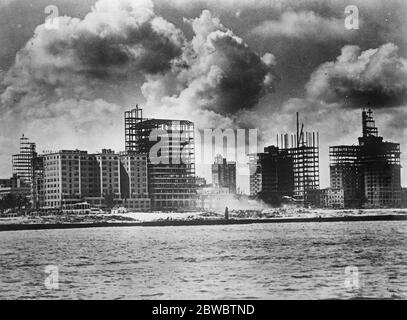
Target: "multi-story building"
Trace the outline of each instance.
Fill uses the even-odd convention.
[[[401,176],[400,153],[400,145],[397,143],[387,142],[383,141],[383,137],[378,136],[378,130],[375,124],[372,110],[362,110],[362,137],[359,138],[359,145],[355,146],[340,146],[330,147],[330,169],[331,187],[343,189],[345,207],[358,207],[362,206],[373,207],[399,207],[401,203]]]
[[[261,155],[260,153],[258,154],[250,154],[248,155],[249,159],[249,164],[248,162],[249,167],[250,179],[249,183],[250,185],[250,196],[254,197],[255,196],[256,196],[261,192],[262,188],[262,177],[261,168],[262,170],[261,161]]]
[[[348,208],[356,208],[361,206],[363,202],[363,179],[362,168],[358,160],[360,150],[358,146],[336,146],[334,147],[330,147],[330,185],[331,189],[343,189],[343,207]]]
[[[252,196],[257,195],[262,195],[262,198],[267,199],[273,202],[279,202],[284,197],[292,197],[294,190],[294,180],[293,159],[285,150],[281,150],[273,145],[265,148],[263,153],[248,156],[250,161],[249,166],[251,174],[250,179],[250,193]]]
[[[64,150],[42,156],[43,162],[42,172],[37,177],[41,180],[37,184],[43,192],[43,200],[41,200],[41,191],[38,196],[39,202],[43,201],[43,206],[50,208],[60,208],[65,205],[75,204],[82,201],[86,201],[95,206],[105,206],[122,205],[134,210],[150,210],[150,201],[148,197],[146,181],[147,177],[145,156],[118,154],[110,150],[103,149],[101,153],[95,154],[89,154],[85,151],[75,150]]]
[[[31,188],[24,179],[15,174],[10,178],[8,179],[0,179],[0,199],[9,194],[11,194],[17,196],[23,196],[27,197],[30,193]]]
[[[44,182],[44,157],[41,155],[36,155],[33,160],[33,178],[31,192],[32,207],[35,209],[39,209],[45,203]]]
[[[341,209],[345,208],[344,193],[344,189],[340,188],[329,188],[327,189],[326,198],[326,205],[328,208],[337,209]]]
[[[198,187],[203,187],[207,186],[207,182],[205,178],[204,177],[200,177],[196,176],[195,179],[197,188]]]
[[[36,154],[36,148],[35,143],[29,141],[29,139],[23,135],[20,139],[19,153],[12,156],[12,171],[13,175],[17,175],[19,177],[30,186],[32,182],[33,168],[33,159]]]
[[[130,153],[147,154],[148,172],[148,192],[151,199],[151,206],[153,210],[188,210],[195,209],[197,196],[196,192],[195,173],[194,130],[194,123],[184,120],[152,119],[143,118],[141,109],[137,106],[135,109],[125,112],[125,134],[126,152]]]
[[[213,187],[220,188],[227,188],[229,191],[229,193],[236,194],[236,162],[228,161],[220,155],[217,155],[214,162],[211,167],[212,171],[212,181]]]
[[[48,208],[61,208],[63,205],[75,203],[81,201],[84,195],[82,194],[81,165],[83,156],[87,155],[87,151],[72,150],[63,150],[59,152],[47,154],[43,156],[43,180],[44,206]]]
[[[149,198],[147,176],[148,178],[147,156],[143,154],[123,153],[120,156],[121,165],[120,184],[122,203],[125,207],[135,210],[149,210],[151,207],[151,202]]]
[[[270,146],[265,148],[263,153],[249,155],[250,183],[250,193],[252,196],[259,195],[264,199],[268,199],[272,202],[276,203],[280,202],[283,198],[289,198],[299,204],[309,205],[313,200],[307,198],[310,191],[319,189],[319,137],[318,133],[304,132],[302,124],[300,129],[298,113],[297,114],[297,134],[284,134],[277,137],[277,146]]]

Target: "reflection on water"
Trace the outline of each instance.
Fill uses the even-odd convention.
[[[168,227],[137,227],[0,232],[0,298],[33,299],[37,298],[48,299],[62,298],[73,299],[312,299],[339,298],[407,298],[407,222],[356,222],[350,223],[302,223],[254,225]],[[47,265],[58,266],[58,289],[51,289],[44,284],[48,275],[44,271]],[[346,267],[353,267],[350,272],[345,272]]]

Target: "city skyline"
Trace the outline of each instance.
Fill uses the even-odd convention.
[[[242,191],[246,194],[251,194],[250,185],[250,181],[251,177],[250,172],[250,163],[249,165],[250,154],[247,152],[246,157],[248,161],[244,162],[247,164],[243,170],[248,173],[245,175],[240,175],[236,172],[236,188]],[[323,181],[326,183],[321,183],[319,188],[322,189],[327,188],[332,185],[330,170],[330,162],[328,162],[327,168],[322,168],[320,162],[318,166],[319,181]],[[280,145],[281,148],[283,143],[290,144],[290,136],[295,139],[296,133],[292,130],[290,134],[278,134],[275,143],[265,144],[265,148],[268,146]],[[212,183],[213,183],[213,176],[211,167],[213,162],[205,163],[201,163],[197,162],[196,165],[204,166],[209,173],[203,174],[204,178]],[[47,150],[37,151],[38,154],[44,154],[56,153],[65,150],[80,150],[80,148],[74,147],[70,149],[68,148],[58,147],[53,150]],[[30,142],[24,132],[20,138],[20,149],[23,144],[34,145],[34,153],[35,153],[37,145],[35,141]],[[330,155],[331,151],[330,150],[335,144],[327,146],[326,155],[320,147],[318,153],[320,159]],[[19,154],[10,155],[10,173],[0,177],[6,177],[11,176],[13,172],[12,159],[15,157],[19,157]],[[113,150],[108,146],[102,146],[100,149],[88,150],[91,154],[95,154],[99,153],[103,150]],[[129,148],[125,147],[114,151],[123,152]],[[202,152],[206,151],[203,140],[201,143]],[[196,176],[200,176],[203,172],[198,170],[197,169]],[[256,150],[261,151],[261,147],[258,145]],[[325,176],[320,174],[322,172],[328,172]],[[312,133],[305,133],[310,135],[311,140],[312,138]],[[173,119],[168,119],[171,121],[180,121]],[[214,161],[217,155],[213,155],[213,159]],[[226,159],[228,161],[235,160],[237,159]],[[349,146],[354,146],[357,144],[353,143]],[[403,167],[403,161],[401,161],[401,167]],[[360,111],[364,110],[366,109],[362,107]],[[126,145],[126,141],[125,139],[123,144]],[[402,155],[403,151],[401,150],[400,154]],[[318,136],[318,144],[319,142],[319,134]],[[239,166],[243,166],[241,162]],[[405,186],[403,182],[401,186]],[[242,184],[242,177],[244,182]],[[314,134],[314,140],[315,138],[315,132]],[[384,138],[386,142],[386,137],[384,137]],[[363,135],[362,130],[360,130]]]
[[[0,175],[1,299],[152,300],[145,305],[146,318],[165,316],[257,316],[268,308],[267,299],[399,300],[407,298],[407,71],[407,0],[149,0],[0,0]]]
[[[55,29],[44,10],[49,4],[45,1],[37,1],[33,4],[20,0],[1,2],[0,19],[9,22],[0,30],[0,96],[0,176],[9,175],[9,155],[17,152],[16,142],[23,132],[44,149],[73,148],[99,150],[106,146],[122,151],[122,113],[138,103],[153,117],[189,119],[200,129],[222,127],[258,128],[261,133],[260,147],[274,144],[277,133],[290,131],[295,125],[292,113],[299,111],[307,124],[321,134],[321,187],[329,185],[328,150],[329,145],[353,143],[360,133],[352,129],[358,126],[359,109],[371,102],[384,138],[401,142],[401,150],[406,150],[407,140],[405,132],[406,63],[407,3],[398,1],[355,1],[361,18],[358,30],[345,27],[347,1],[303,1],[242,1],[226,2],[222,7],[210,0],[189,3],[184,1],[73,1],[57,0],[53,3],[58,9],[59,29]],[[141,24],[151,31],[140,41],[120,36],[138,32]],[[102,25],[115,42],[107,46],[102,40],[102,34],[94,33],[92,29]],[[150,63],[156,56],[145,43],[156,43],[161,63]],[[210,169],[197,168],[197,174],[210,177]],[[167,46],[161,45],[169,33],[172,37]],[[406,186],[407,172],[402,171],[402,182]],[[139,56],[130,48],[141,47]],[[402,163],[406,162],[406,154],[402,152]],[[80,28],[70,28],[68,21]],[[120,21],[128,21],[127,29]]]

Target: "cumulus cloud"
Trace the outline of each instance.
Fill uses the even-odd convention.
[[[83,18],[58,17],[58,28],[49,29],[45,24],[37,26],[32,37],[16,55],[15,62],[7,71],[0,73],[0,134],[2,158],[16,151],[8,141],[17,141],[19,134],[24,133],[37,143],[40,149],[78,148],[94,150],[104,147],[123,148],[123,111],[136,103],[141,104],[149,116],[190,119],[195,122],[197,128],[255,126],[245,120],[244,111],[254,108],[261,97],[274,89],[276,78],[274,71],[276,60],[271,53],[259,54],[251,50],[244,41],[221,23],[219,19],[206,9],[197,18],[185,19],[185,25],[193,31],[192,39],[188,39],[180,29],[157,14],[151,0],[99,0]],[[5,165],[10,166],[3,160],[0,171],[5,172]]]
[[[271,52],[261,56],[251,50],[244,41],[220,23],[219,19],[213,16],[210,11],[204,10],[198,18],[185,21],[191,25],[194,35],[184,52],[184,64],[173,68],[172,73],[161,76],[151,76],[142,88],[143,92],[147,99],[147,104],[160,105],[176,113],[182,112],[194,116],[199,126],[223,126],[235,123],[236,115],[240,110],[249,109],[255,106],[263,95],[273,90],[276,80],[274,71],[275,59]]]
[[[399,106],[406,102],[407,98],[407,60],[399,55],[399,50],[397,46],[391,43],[387,43],[375,49],[371,49],[363,51],[357,46],[347,46],[343,47],[341,55],[335,61],[322,64],[311,76],[310,80],[306,86],[307,94],[310,98],[322,100],[329,102],[337,102],[345,106],[358,108],[369,103],[374,107],[380,108],[387,107]]]
[[[22,102],[30,103],[30,96],[34,98],[41,96],[43,100],[67,98],[78,98],[93,99],[101,97],[108,99],[114,97],[116,90],[121,90],[119,84],[124,88],[144,74],[156,74],[170,69],[174,59],[181,55],[184,38],[181,32],[171,24],[155,14],[150,0],[125,1],[112,1],[100,0],[83,19],[59,16],[57,29],[49,29],[45,23],[37,27],[32,38],[23,49],[18,52],[15,63],[6,74],[3,81],[4,91],[0,98],[4,107],[29,107]]]
[[[265,38],[283,36],[303,39],[322,40],[333,38],[344,38],[350,35],[350,33],[344,26],[344,19],[331,17],[327,18],[319,15],[312,11],[301,11],[297,12],[293,11],[287,11],[282,13],[282,14],[278,20],[266,20],[252,30],[252,34],[255,34]]]
[[[186,41],[184,34],[172,24],[154,13],[153,3],[149,0],[123,1],[114,1],[100,0],[83,19],[64,17],[58,18],[59,28],[49,30],[45,24],[37,27],[33,37],[17,55],[15,63],[5,76],[2,85],[4,89],[1,95],[2,107],[14,110],[32,108],[34,102],[41,107],[35,109],[44,111],[41,106],[50,108],[55,101],[72,98],[89,100],[101,98],[111,102],[122,102],[120,93],[129,93],[129,88],[138,89],[144,81],[143,90],[150,108],[156,108],[161,94],[180,114],[185,108],[204,109],[224,116],[233,114],[241,109],[253,107],[262,95],[272,88],[275,77],[273,73],[274,57],[269,53],[261,57],[255,53],[238,37],[225,27],[208,11],[204,11],[199,18],[188,20],[195,34],[191,42]],[[47,114],[57,112],[51,110]]]

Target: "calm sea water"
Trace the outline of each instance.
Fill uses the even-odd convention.
[[[350,223],[303,223],[255,225],[171,227],[137,227],[0,232],[0,297],[4,299],[60,299],[232,299],[236,298],[275,299],[386,298],[407,299],[407,222],[355,222]],[[47,265],[58,266],[58,290],[45,285],[46,279],[49,275],[44,272]],[[350,266],[356,267],[352,273],[346,273],[345,269]]]

